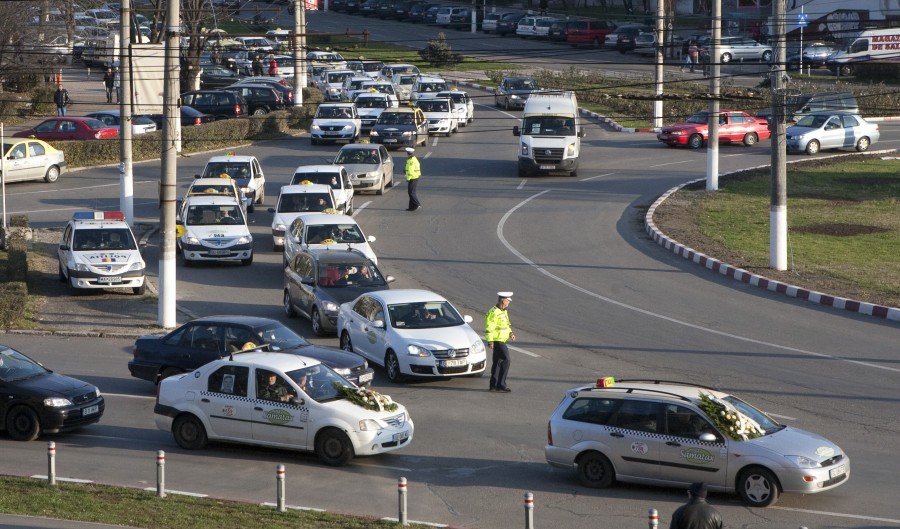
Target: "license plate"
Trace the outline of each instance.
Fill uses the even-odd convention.
[[[326,131],[325,134],[327,136],[335,136],[339,134],[340,133],[336,132]]]
[[[553,165],[540,165],[540,169],[543,170],[551,170],[555,169],[555,166]]]
[[[93,406],[87,407],[82,410],[82,416],[86,416],[94,414],[99,413],[99,405],[95,405]]]
[[[121,283],[122,281],[122,277],[120,276],[102,276],[97,279],[99,283]]]
[[[383,139],[384,143],[397,143],[398,140],[394,139]]]
[[[829,476],[831,479],[844,475],[846,472],[846,467],[845,465],[841,465],[831,470],[830,469]]]
[[[359,376],[359,383],[362,384],[370,382],[373,378],[373,373],[366,373]]]
[[[405,440],[409,438],[409,434],[408,430],[403,432],[397,433],[393,435],[393,441],[397,442]]]
[[[450,360],[443,360],[439,361],[439,367],[455,367],[467,365],[467,359],[454,359]]]
[[[212,256],[230,255],[230,250],[224,249],[211,249],[213,250],[209,250],[208,254]]]

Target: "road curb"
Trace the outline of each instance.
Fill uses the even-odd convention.
[[[679,256],[701,266],[737,281],[791,297],[833,308],[888,320],[900,322],[900,308],[883,306],[835,296],[770,279],[733,266],[722,261],[706,255],[680,243],[663,233],[653,222],[654,211],[669,198],[683,188],[695,183],[704,182],[706,178],[698,178],[684,183],[668,190],[652,204],[645,215],[645,231],[655,242]],[[746,169],[722,174],[720,177],[746,171]],[[881,151],[890,154],[896,151]]]

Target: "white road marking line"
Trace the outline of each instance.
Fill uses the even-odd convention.
[[[519,190],[523,189],[527,181],[527,179],[522,179],[524,180],[521,180],[517,187],[517,190]]]
[[[820,515],[856,519],[862,519],[862,520],[900,524],[900,519],[892,519],[842,513],[793,508],[774,506],[771,509]]]
[[[84,484],[89,484],[94,482],[91,480],[71,478],[56,477],[55,480],[61,482],[66,482]],[[32,475],[31,478],[38,479],[47,480],[49,479],[47,475]]]
[[[138,395],[122,394],[104,392],[101,394],[105,397],[112,397],[110,396],[127,398],[142,399],[155,400],[155,397],[151,396],[142,396]]]
[[[209,496],[206,494],[197,493],[182,491],[165,489],[164,492],[167,494],[179,495],[200,498],[205,498]],[[156,487],[147,487],[143,489],[145,491],[156,492]]]
[[[775,414],[768,412],[764,412],[770,417],[793,421],[798,419],[793,417]]]
[[[7,192],[7,197],[23,195],[37,194],[56,193],[64,191],[77,191],[108,187],[114,187],[119,188],[121,184],[117,182],[112,184],[103,184],[92,186],[86,186],[70,188],[54,188],[43,190],[18,192],[12,193]],[[156,184],[159,182],[151,180],[152,181],[135,181],[134,185],[149,184]]]
[[[900,373],[900,368],[896,368],[848,359],[769,342],[718,330],[691,323],[644,309],[598,294],[564,279],[546,270],[529,259],[510,244],[503,235],[503,227],[512,214],[533,200],[554,189],[546,189],[522,201],[506,212],[498,223],[496,233],[501,242],[506,248],[523,262],[547,277],[578,292],[594,298],[631,311],[703,332],[744,342],[823,359],[832,360]]]
[[[319,512],[328,512],[324,509],[314,508],[309,507],[299,506],[285,505],[285,509],[289,509],[306,511]],[[270,502],[264,502],[259,505],[266,507],[276,507],[277,504]]]
[[[580,182],[584,182],[613,175],[617,173],[605,173],[607,174],[598,175],[590,177],[588,177],[578,180]]]
[[[358,212],[363,211],[366,207],[372,203],[372,201],[367,201],[360,206],[358,207],[354,207],[353,216],[355,217]]]
[[[448,525],[444,524],[426,522],[413,520],[408,520],[409,523],[425,525],[433,527],[437,527],[442,528],[449,527]],[[399,518],[388,517],[384,517],[379,520],[394,522],[395,523],[399,522]]]
[[[510,345],[507,342],[507,347],[510,349],[535,358],[539,358],[542,356],[541,355],[534,353],[522,348]]]
[[[649,168],[663,167],[665,166],[696,162],[696,160],[684,160],[686,161],[669,162],[661,164],[653,165],[649,166]]]

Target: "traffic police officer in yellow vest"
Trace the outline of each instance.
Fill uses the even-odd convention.
[[[405,167],[405,175],[408,185],[409,205],[406,211],[415,211],[419,209],[420,205],[416,193],[417,186],[421,173],[419,160],[414,155],[416,149],[410,148],[405,149],[408,156]]]
[[[512,292],[498,292],[498,303],[488,311],[485,317],[485,334],[488,345],[493,347],[492,365],[489,391],[504,392],[508,393],[512,390],[507,385],[506,380],[510,364],[510,357],[509,350],[506,344],[508,340],[515,341],[515,336],[512,332],[510,321],[507,309],[513,294]]]

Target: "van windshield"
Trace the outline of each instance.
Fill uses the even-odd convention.
[[[572,136],[575,132],[575,121],[574,117],[555,116],[528,116],[523,121],[522,134],[528,135],[557,136]]]

